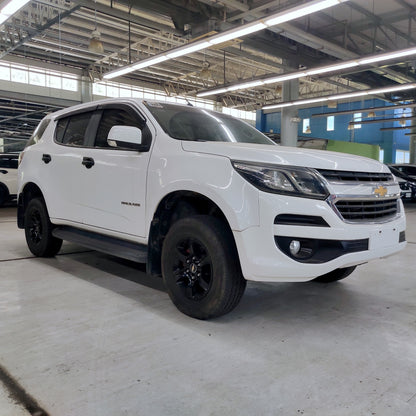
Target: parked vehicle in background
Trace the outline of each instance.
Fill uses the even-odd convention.
[[[388,166],[396,169],[409,177],[416,182],[416,165],[414,164],[405,163],[399,164],[395,163],[397,164],[389,164]]]
[[[343,279],[352,273],[357,265],[396,253],[405,247],[405,215],[398,185],[387,166],[368,158],[326,151],[278,146],[253,127],[231,116],[195,107],[125,98],[92,102],[50,114],[42,120],[22,154],[19,170],[18,226],[24,228],[28,248],[37,256],[54,256],[59,250],[64,239],[117,256],[146,263],[149,274],[162,275],[169,295],[179,310],[192,317],[206,319],[229,313],[238,303],[248,280],[271,282],[297,282],[314,280],[327,283]]]
[[[401,190],[401,195],[402,199],[407,200],[416,201],[416,179],[415,179],[401,171],[396,166],[392,164],[387,164],[390,170],[397,179]]]
[[[7,202],[12,200],[16,198],[17,190],[17,180],[18,158],[18,154],[0,154],[0,206],[4,205]]]

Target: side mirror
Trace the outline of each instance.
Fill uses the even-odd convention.
[[[138,150],[142,149],[142,133],[140,129],[136,127],[130,126],[113,126],[110,130],[107,138],[107,142],[109,146],[117,148],[124,148]]]

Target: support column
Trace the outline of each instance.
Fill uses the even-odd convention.
[[[91,79],[90,78],[87,74],[83,74],[81,78],[81,103],[84,103],[89,102],[93,100],[92,85]]]
[[[291,121],[292,117],[298,117],[298,111],[296,107],[289,107],[287,108],[282,108],[281,113],[281,145],[286,146],[290,146],[295,147],[297,143],[298,133],[298,123]],[[282,88],[282,101],[289,101],[298,99],[299,93],[299,79],[284,81]]]
[[[416,164],[416,127],[414,127],[410,129],[410,131],[411,135],[409,141],[409,163],[414,164]],[[412,114],[412,116],[416,116],[416,111],[413,107]]]

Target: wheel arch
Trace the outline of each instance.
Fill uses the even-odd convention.
[[[24,217],[27,206],[31,199],[38,197],[44,198],[43,194],[39,186],[32,182],[28,182],[23,188],[18,197],[18,202],[17,223],[19,228],[24,228]]]
[[[170,228],[178,219],[194,215],[206,215],[213,216],[220,219],[231,234],[232,240],[235,242],[230,224],[225,215],[218,205],[208,197],[193,191],[183,191],[174,191],[165,196],[159,203],[154,213],[150,226],[148,244],[148,257],[147,270],[149,274],[157,275],[161,275],[161,252],[164,239]]]

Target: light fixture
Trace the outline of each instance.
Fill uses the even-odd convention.
[[[354,125],[351,121],[350,123],[349,121],[347,129],[349,130],[353,130],[354,129]]]
[[[102,34],[97,30],[93,30],[95,31],[92,31],[90,40],[89,45],[88,47],[89,51],[100,54],[104,54],[104,49],[103,44],[100,38]]]
[[[10,0],[0,11],[0,24],[4,23],[7,20],[30,1],[31,0]]]
[[[310,126],[306,126],[308,127],[306,128],[304,133],[307,134],[311,134],[311,131]]]
[[[271,26],[299,18],[350,0],[313,0],[306,4],[289,9],[264,18],[258,19],[254,21],[212,36],[204,38],[204,40],[195,41],[188,44],[154,56],[164,56],[168,59],[173,59],[177,57],[186,55],[203,49],[257,32]],[[133,65],[128,66],[109,72],[104,75],[104,79],[111,79],[116,77],[133,71],[138,68]],[[137,63],[146,63],[146,66],[139,66],[142,68],[153,65],[152,61],[144,60]]]
[[[266,106],[261,109],[265,110],[275,109],[293,106],[297,106],[312,103],[327,101],[339,100],[343,99],[354,98],[367,95],[376,95],[388,92],[393,92],[407,90],[416,88],[416,83],[411,83],[407,84],[402,84],[397,86],[387,87],[380,88],[354,92],[355,93],[347,93],[321,97],[311,99],[301,100],[297,100],[271,105]]]
[[[371,63],[379,62],[399,57],[408,56],[416,54],[416,48],[413,47],[390,53],[372,55],[366,58],[350,60],[315,68],[308,69],[280,75],[274,75],[258,79],[265,85],[275,83],[282,82],[293,79],[298,79],[303,77],[326,73],[354,67],[361,66]],[[204,91],[197,94],[197,97],[205,97],[211,95],[219,94],[218,89],[213,89]],[[232,85],[233,90],[243,89],[240,85],[245,85],[246,81],[241,83]]]
[[[95,29],[92,31],[90,40],[89,45],[88,47],[89,51],[100,54],[104,54],[104,49],[103,44],[101,40],[101,34],[97,29],[97,15],[96,4],[96,0],[94,0],[95,5],[94,16]]]
[[[367,116],[368,118],[372,118],[376,117],[376,113],[373,111],[369,111],[371,112],[368,112]]]
[[[400,127],[401,126],[403,127],[406,126],[406,120],[404,116],[399,120]]]

